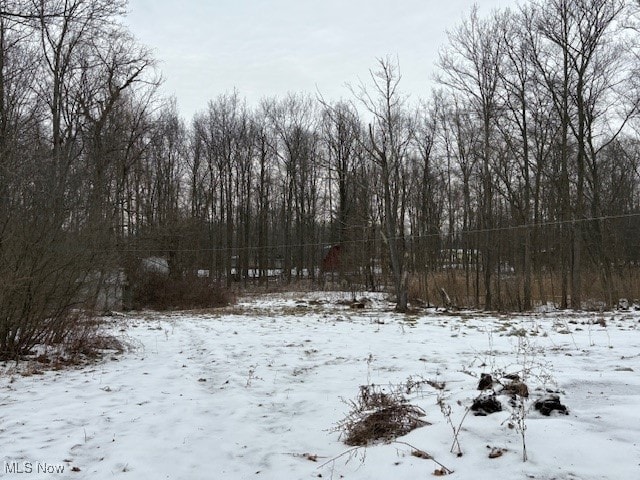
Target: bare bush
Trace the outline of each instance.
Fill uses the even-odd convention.
[[[0,254],[0,357],[7,359],[17,359],[30,353],[33,348],[39,345],[47,346],[64,343],[65,339],[91,317],[91,298],[95,292],[86,291],[86,281],[97,261],[84,244],[85,239],[72,237],[37,224],[24,221],[17,236],[8,235],[4,237]],[[19,219],[13,218],[9,224],[12,231]]]
[[[349,402],[351,410],[343,420],[339,422],[336,428],[344,437],[344,443],[350,446],[366,446],[376,442],[390,442],[410,432],[415,429],[430,424],[421,418],[426,414],[420,407],[409,404],[402,392],[402,388],[390,388],[388,392],[376,385],[365,385],[360,387],[359,393],[356,399]]]
[[[148,308],[158,310],[210,308],[226,306],[232,304],[234,300],[232,293],[227,289],[204,278],[174,278],[158,274],[147,274],[134,280],[132,287],[132,308],[137,309]]]
[[[97,358],[101,356],[106,352],[115,353],[122,353],[129,349],[129,345],[121,339],[104,331],[98,322],[93,321],[88,321],[74,330],[66,339],[64,345],[64,350],[69,356],[72,361],[77,361],[80,357],[85,358]]]

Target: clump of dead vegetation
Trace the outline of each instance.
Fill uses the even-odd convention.
[[[344,419],[336,425],[335,430],[340,432],[345,444],[351,446],[367,446],[379,442],[391,442],[417,428],[430,424],[422,418],[426,415],[422,408],[410,404],[403,393],[403,389],[394,387],[383,388],[375,385],[365,385],[360,387],[358,395],[355,400],[347,402],[350,406],[350,411]]]
[[[205,278],[185,277],[179,277],[175,278],[160,274],[149,274],[145,276],[136,277],[132,281],[132,309],[138,310],[147,308],[160,311],[167,310],[180,310],[223,307],[228,306],[235,302],[235,298],[232,292],[220,285]]]
[[[101,320],[97,318],[84,318],[73,331],[68,332],[53,341],[34,345],[31,349],[11,359],[16,364],[5,372],[27,376],[41,374],[46,371],[63,369],[84,366],[108,357],[113,360],[117,360],[116,356],[135,348],[133,344],[123,336],[117,335],[105,328]]]
[[[64,349],[72,361],[80,362],[89,359],[99,359],[107,353],[112,354],[120,354],[131,349],[131,345],[123,339],[117,337],[101,328],[96,324],[85,329],[79,330],[65,339],[64,345]]]

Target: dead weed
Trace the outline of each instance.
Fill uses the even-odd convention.
[[[344,443],[350,446],[365,446],[378,442],[390,442],[410,432],[415,429],[430,424],[421,418],[426,414],[420,407],[409,404],[403,393],[403,389],[390,387],[388,391],[376,385],[361,386],[357,398],[348,402],[351,408],[345,419],[338,423],[335,430],[340,431],[344,439]]]

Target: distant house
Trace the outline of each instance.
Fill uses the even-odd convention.
[[[169,264],[167,259],[162,257],[151,256],[142,259],[141,264],[143,272],[148,273],[152,273],[164,275],[169,275]]]
[[[123,301],[124,297],[123,292],[126,280],[126,277],[123,270],[116,270],[103,276],[97,295],[96,302],[96,309],[103,311],[119,310],[123,310]]]
[[[341,255],[342,249],[341,245],[337,244],[330,247],[326,252],[322,260],[321,265],[321,269],[322,273],[336,273],[340,271],[341,265]]]
[[[91,272],[80,281],[82,286],[79,290],[79,296],[80,300],[86,307],[93,308],[97,311],[123,310],[124,289],[126,282],[126,277],[123,269],[116,269],[111,271],[103,272],[95,271]]]

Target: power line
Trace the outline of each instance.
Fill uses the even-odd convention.
[[[512,232],[522,230],[545,228],[580,224],[610,220],[619,220],[635,218],[640,218],[640,212],[615,215],[606,215],[595,217],[587,217],[579,219],[556,220],[534,223],[505,226],[489,228],[482,228],[462,230],[453,232],[443,232],[423,234],[401,235],[391,238],[395,241],[414,241],[428,239],[444,238],[453,236],[458,237],[470,236],[489,233]],[[210,253],[239,252],[247,251],[252,252],[287,249],[299,249],[325,247],[332,244],[329,242],[307,242],[303,243],[283,243],[258,246],[219,246],[203,248],[126,248],[119,251],[126,253],[143,253],[147,252],[166,253],[170,252],[177,253],[193,253],[206,252]],[[380,242],[379,238],[369,238],[345,240],[339,243],[343,245],[363,245],[373,242]]]

